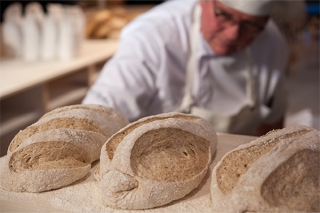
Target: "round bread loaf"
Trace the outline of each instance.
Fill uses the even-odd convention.
[[[158,115],[147,117],[130,124],[113,135],[103,146],[101,150],[100,163],[100,167],[94,174],[100,182],[101,194],[103,204],[114,208],[129,209],[145,209],[160,206],[183,197],[189,193],[200,184],[207,171],[210,164],[217,145],[217,137],[212,125],[208,122],[200,117],[178,113],[167,113]]]
[[[20,192],[39,192],[62,187],[70,184],[82,178],[87,174],[91,167],[91,163],[99,159],[102,146],[110,136],[129,123],[128,121],[121,113],[114,109],[98,105],[74,105],[60,108],[47,113],[42,117],[38,121],[17,134],[10,143],[7,155],[0,159],[0,187],[5,190]]]
[[[212,173],[212,180],[210,189],[213,208],[215,212],[320,212],[320,142],[320,132],[312,128],[304,126],[294,126],[271,132],[247,144],[241,146],[227,153],[215,167]]]

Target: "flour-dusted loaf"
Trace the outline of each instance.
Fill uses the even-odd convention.
[[[294,126],[270,132],[266,135],[258,138],[250,143],[241,146],[227,153],[215,167],[212,173],[212,180],[210,189],[213,209],[214,212],[320,212],[320,132],[312,128],[304,126]]]
[[[208,169],[217,145],[217,137],[212,125],[205,120],[196,116],[189,115],[178,113],[166,113],[158,115],[147,117],[130,124],[113,135],[103,146],[101,150],[100,163],[100,169],[96,171],[95,175],[100,182],[101,194],[102,201],[105,206],[124,209],[145,209],[160,206],[183,197],[189,193],[199,185],[204,177]]]
[[[47,113],[36,122],[19,133],[14,137],[9,146],[7,155],[1,158],[0,163],[0,185],[2,189],[10,191],[23,192],[40,192],[58,188],[68,185],[84,177],[88,172],[91,167],[91,163],[99,159],[102,145],[117,131],[129,123],[127,119],[118,111],[112,108],[96,105],[74,105],[60,108]]]

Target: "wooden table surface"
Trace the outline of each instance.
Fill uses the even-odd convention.
[[[95,163],[87,176],[76,183],[60,189],[42,193],[21,193],[7,192],[0,190],[0,202],[1,212],[115,212],[145,212],[156,213],[171,212],[186,212],[191,213],[208,212],[212,212],[210,197],[210,192],[211,172],[213,168],[217,163],[228,151],[232,150],[242,144],[247,143],[255,139],[255,137],[247,136],[218,133],[218,142],[217,151],[215,155],[209,171],[199,186],[188,195],[165,206],[147,210],[138,210],[132,211],[116,210],[103,206],[100,201],[100,192],[98,182],[93,178],[93,173],[98,163]]]

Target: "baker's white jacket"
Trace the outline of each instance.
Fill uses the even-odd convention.
[[[177,110],[181,103],[184,92],[187,62],[190,54],[190,34],[191,20],[193,8],[197,1],[193,0],[183,1],[177,0],[166,2],[141,15],[123,29],[118,50],[114,56],[106,63],[100,75],[88,92],[82,103],[100,104],[111,106],[121,111],[131,121],[150,115]],[[195,70],[193,94],[197,106],[209,109],[224,114],[232,114],[237,111],[248,101],[246,93],[248,61],[244,51],[228,56],[217,56],[200,34],[200,43],[197,50],[198,70]],[[272,20],[270,20],[265,29],[249,47],[252,54],[252,68],[257,85],[258,105],[269,105],[271,112],[265,120],[266,123],[274,122],[283,116],[286,104],[284,80],[284,74],[287,58],[287,49],[285,40]]]

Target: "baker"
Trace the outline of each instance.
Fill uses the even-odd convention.
[[[287,59],[287,49],[285,41],[275,24],[270,17],[273,0],[256,1],[248,0],[172,0],[161,4],[141,15],[123,29],[121,34],[119,47],[116,53],[105,65],[101,73],[84,98],[83,103],[100,104],[114,107],[123,113],[131,122],[146,116],[173,111],[178,111],[198,115],[210,121],[217,131],[236,134],[255,135],[262,135],[270,130],[282,128],[286,105],[284,78],[284,71]]]

